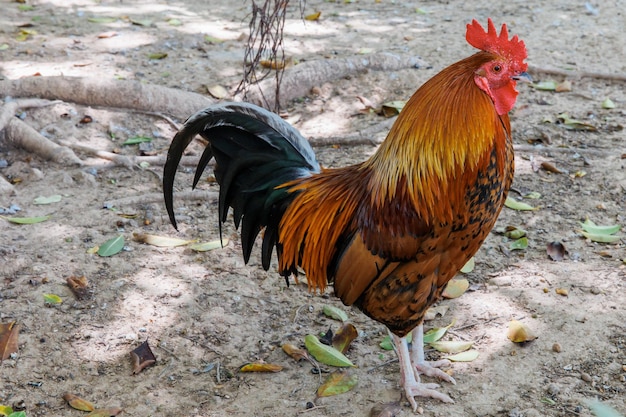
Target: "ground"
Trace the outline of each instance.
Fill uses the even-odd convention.
[[[128,169],[79,153],[88,163],[83,167],[62,166],[0,142],[0,176],[14,183],[14,191],[0,195],[0,208],[18,207],[20,217],[51,215],[47,222],[30,225],[0,224],[0,323],[20,323],[19,351],[0,365],[0,404],[24,407],[28,416],[86,415],[70,408],[61,397],[69,391],[104,407],[122,407],[124,415],[236,416],[367,415],[377,403],[401,401],[401,416],[413,415],[398,386],[399,370],[394,354],[379,347],[386,329],[331,296],[307,293],[305,282],[287,287],[273,265],[267,273],[261,267],[258,249],[245,267],[237,234],[229,224],[223,233],[229,240],[225,247],[200,254],[185,248],[158,248],[133,241],[133,232],[209,241],[219,239],[215,201],[182,200],[176,204],[180,233],[171,228],[160,196],[162,167],[158,164]],[[451,365],[457,385],[443,384],[441,390],[456,400],[454,404],[418,399],[425,416],[591,416],[587,401],[599,399],[626,415],[626,280],[624,238],[613,244],[594,243],[580,234],[580,222],[588,218],[600,225],[625,225],[626,183],[624,131],[626,99],[623,81],[572,75],[572,91],[556,93],[523,85],[512,117],[517,167],[512,196],[537,208],[533,211],[503,210],[496,227],[516,226],[528,232],[529,247],[512,251],[507,238],[493,232],[476,256],[476,268],[466,276],[471,289],[458,299],[442,301],[449,309],[445,316],[426,323],[427,328],[455,323],[446,339],[474,341],[480,355],[475,361]],[[383,121],[380,115],[363,113],[357,94],[375,103],[407,99],[416,88],[443,67],[473,53],[464,40],[465,24],[472,20],[504,22],[527,43],[534,81],[564,81],[532,68],[548,68],[622,75],[626,72],[625,2],[582,2],[525,0],[508,2],[458,1],[307,1],[304,14],[322,11],[320,20],[303,22],[295,4],[290,6],[285,33],[285,53],[300,62],[384,51],[422,56],[429,68],[359,73],[319,85],[311,95],[283,105],[291,121],[308,137],[336,140]],[[0,78],[10,80],[37,74],[129,79],[206,94],[206,88],[217,84],[232,90],[240,79],[251,2],[193,0],[146,2],[32,0],[33,10],[19,10],[19,3],[0,0]],[[79,106],[69,102],[20,113],[23,120],[52,140],[78,143],[103,150],[137,154],[137,146],[121,146],[128,137],[152,136],[154,153],[164,155],[175,130],[164,118],[114,109]],[[346,394],[315,399],[319,379],[308,362],[296,363],[279,348],[287,341],[301,347],[304,336],[340,326],[321,312],[328,304],[344,310],[360,333],[347,355],[356,365],[357,386]],[[321,164],[332,167],[359,162],[373,152],[376,145],[344,145],[315,147]],[[156,364],[133,376],[129,352],[147,339],[157,358]],[[539,338],[520,346],[507,340],[507,325],[513,318],[527,324]],[[119,235],[125,236],[126,250],[108,258],[88,253],[89,249]],[[76,300],[65,282],[71,276],[86,276],[92,292],[89,300]],[[256,361],[280,364],[285,368],[279,373],[240,373],[239,366]],[[563,112],[595,127],[595,131],[567,129],[556,117]],[[560,240],[569,252],[563,261],[554,262],[546,254],[547,243]],[[189,171],[178,173],[176,188],[185,191],[193,179]],[[35,197],[62,195],[58,204],[34,205]],[[44,304],[43,294],[57,294],[64,302],[53,306]],[[33,33],[19,41],[20,25],[27,23]],[[216,191],[216,185],[202,180],[200,189]],[[149,59],[149,53],[168,53],[165,59]],[[607,97],[616,105],[613,109],[602,108]],[[79,123],[86,114],[92,117],[92,123]],[[531,192],[539,193],[539,199],[523,198]],[[545,161],[561,171],[551,172]],[[317,407],[306,411],[309,401]]]

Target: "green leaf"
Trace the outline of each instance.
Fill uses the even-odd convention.
[[[473,256],[461,269],[460,272],[465,274],[469,273],[473,271],[475,267],[475,260]]]
[[[158,60],[166,58],[168,55],[167,53],[163,52],[158,52],[154,53],[150,53],[148,56],[149,59],[154,60]]]
[[[205,35],[204,37],[204,41],[208,43],[214,44],[218,44],[224,42],[224,40],[208,35]]]
[[[557,83],[553,81],[542,81],[542,82],[531,84],[532,87],[538,90],[547,91],[555,91],[556,89]]]
[[[107,17],[91,17],[87,19],[89,21],[87,22],[103,24],[116,22],[118,20],[117,18]]]
[[[13,409],[10,406],[0,405],[0,415],[5,416],[7,416],[13,413]]]
[[[99,247],[97,252],[99,256],[106,257],[111,256],[116,254],[120,252],[123,248],[125,243],[122,235],[117,236],[117,237],[110,239],[101,245]]]
[[[28,217],[10,217],[0,216],[0,218],[2,218],[12,223],[19,224],[34,224],[46,221],[50,218],[50,216]]]
[[[52,195],[47,197],[41,196],[34,199],[33,204],[38,205],[45,205],[59,202],[63,199],[61,195]]]
[[[567,113],[562,113],[557,116],[557,121],[561,123],[566,128],[570,130],[591,131],[595,131],[598,129],[592,125],[576,119],[571,118]]]
[[[64,301],[58,295],[52,294],[43,294],[45,304],[49,304],[53,305],[60,304]]]
[[[524,195],[524,198],[534,199],[538,199],[541,198],[541,194],[539,192],[531,191],[533,192],[528,192],[528,193]]]
[[[587,404],[595,416],[600,417],[623,417],[621,414],[611,407],[602,403],[598,401],[588,401]]]
[[[179,20],[174,18],[172,18],[167,21],[167,23],[171,26],[181,26],[182,24],[183,23]]]
[[[347,392],[354,388],[358,381],[357,375],[350,375],[346,372],[335,372],[330,374],[324,383],[317,389],[317,397],[325,397],[337,395]]]
[[[20,11],[30,11],[34,10],[34,6],[26,4],[21,4],[17,6]]]
[[[447,356],[446,359],[447,359],[454,362],[470,362],[474,360],[479,356],[479,352],[476,350],[468,350],[464,352],[463,352],[453,355]]]
[[[316,336],[312,335],[307,335],[305,338],[305,345],[309,353],[318,361],[327,365],[339,367],[354,367],[354,364],[343,354],[331,346],[322,344]]]
[[[463,277],[459,279],[453,279],[448,282],[442,294],[443,298],[453,299],[459,297],[466,292],[469,287],[469,281]]]
[[[514,239],[519,239],[526,236],[527,232],[523,229],[518,228],[514,226],[507,226],[505,229],[504,235],[509,238]]]
[[[538,209],[528,204],[518,201],[510,197],[506,197],[508,198],[505,201],[505,206],[512,209],[520,211],[527,211],[536,210]]]
[[[612,235],[620,231],[621,227],[620,225],[615,225],[599,226],[587,218],[584,223],[580,223],[584,231],[590,234],[601,235]]]
[[[382,349],[387,350],[393,350],[393,343],[390,336],[388,335],[383,338],[379,345]]]
[[[514,241],[509,244],[509,249],[512,250],[522,250],[527,248],[528,246],[528,241],[527,237],[523,237]]]
[[[195,251],[199,252],[203,252],[213,250],[218,248],[222,248],[224,246],[228,244],[229,240],[224,238],[222,241],[218,240],[206,242],[199,243],[190,245],[189,248]]]
[[[133,145],[147,142],[151,142],[153,139],[149,137],[137,136],[136,137],[132,137],[126,140],[122,145]]]
[[[25,411],[19,411],[17,412],[10,413],[8,417],[26,417],[26,415]]]
[[[607,109],[613,109],[616,107],[614,102],[609,98],[606,98],[602,103],[602,108]]]
[[[0,51],[8,50],[9,49],[9,45],[7,43],[3,43],[1,44],[0,45]]]
[[[344,311],[339,308],[333,306],[327,305],[326,304],[323,308],[323,313],[327,316],[336,320],[338,320],[344,322],[348,320],[348,316],[347,315]]]
[[[450,327],[455,323],[454,319],[448,326],[437,328],[433,328],[426,332],[424,334],[423,340],[425,344],[431,344],[436,342],[442,338]]]
[[[594,242],[603,243],[613,243],[618,242],[621,238],[621,236],[615,235],[598,234],[588,233],[583,231],[582,234],[583,235],[588,239],[589,239]]]

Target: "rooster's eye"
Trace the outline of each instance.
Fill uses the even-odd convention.
[[[497,73],[501,71],[501,69],[502,69],[500,65],[496,65],[493,67],[493,71]]]

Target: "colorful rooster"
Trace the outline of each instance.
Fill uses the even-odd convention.
[[[197,134],[209,141],[198,164],[193,184],[194,188],[210,159],[215,158],[215,177],[220,186],[218,208],[220,227],[232,207],[235,226],[240,227],[244,260],[248,261],[256,238],[262,229],[262,266],[268,270],[274,246],[278,259],[278,272],[285,277],[304,270],[310,291],[322,291],[332,282],[337,296],[347,305],[354,305],[390,330],[397,350],[405,393],[414,410],[417,406],[414,396],[427,396],[451,403],[453,399],[435,389],[439,385],[419,382],[422,374],[454,383],[454,379],[438,368],[443,362],[430,363],[424,359],[422,320],[427,309],[440,298],[445,285],[480,248],[499,215],[513,178],[514,162],[509,115],[517,96],[516,81],[527,79],[526,46],[515,36],[510,39],[504,24],[499,35],[490,18],[487,31],[475,20],[467,26],[466,40],[481,51],[444,69],[418,89],[405,106],[379,149],[367,161],[343,168],[321,169],[307,140],[277,115],[247,103],[227,103],[204,109],[190,117],[171,143],[163,179],[165,202],[172,223],[176,226],[173,208],[173,185],[177,167],[187,146]],[[410,353],[405,336],[414,328],[414,339]]]

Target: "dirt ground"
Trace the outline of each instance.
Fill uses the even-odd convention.
[[[379,348],[386,329],[326,294],[310,295],[304,283],[287,287],[274,268],[262,271],[258,249],[245,267],[237,234],[229,223],[224,233],[230,242],[222,249],[199,253],[183,248],[158,248],[132,241],[135,232],[209,241],[219,239],[215,202],[182,200],[175,205],[181,232],[172,229],[160,198],[162,167],[158,164],[127,169],[81,153],[85,167],[68,167],[46,161],[0,142],[0,176],[14,184],[14,191],[0,195],[4,215],[51,216],[47,222],[19,226],[0,219],[0,323],[19,322],[19,352],[0,364],[0,404],[26,409],[27,416],[79,416],[87,413],[70,409],[61,396],[69,391],[104,407],[121,407],[128,416],[366,416],[377,403],[401,400],[399,369],[393,353]],[[458,299],[442,301],[450,307],[445,316],[426,323],[426,328],[446,325],[456,319],[447,340],[473,340],[480,355],[475,361],[451,365],[457,385],[443,384],[441,389],[455,400],[454,405],[420,399],[425,416],[591,416],[587,401],[599,399],[626,415],[626,238],[612,244],[593,243],[580,235],[580,222],[588,218],[600,225],[626,225],[625,92],[623,81],[571,76],[572,91],[556,93],[523,86],[512,117],[517,167],[512,196],[538,208],[535,212],[504,209],[497,227],[514,226],[528,230],[529,248],[509,251],[510,240],[493,232],[476,256],[476,268],[467,275],[471,289]],[[319,22],[303,22],[293,1],[285,31],[285,52],[299,62],[383,51],[421,56],[431,67],[387,72],[370,71],[319,85],[314,94],[284,106],[295,126],[310,138],[340,138],[384,121],[379,115],[362,113],[358,94],[375,103],[407,99],[420,84],[448,65],[474,52],[464,39],[465,25],[472,20],[504,22],[525,41],[534,67],[615,74],[626,74],[626,1],[503,1],[307,1],[305,14],[322,11]],[[10,80],[37,74],[128,79],[204,93],[207,86],[220,85],[232,91],[240,79],[251,2],[180,0],[142,1],[32,0],[32,10],[20,10],[20,3],[0,0],[0,78]],[[164,118],[114,109],[82,107],[69,102],[20,113],[23,120],[53,141],[70,141],[103,150],[137,156],[139,147],[121,145],[128,137],[152,137],[152,152],[164,155],[175,130]],[[319,378],[306,361],[297,363],[279,348],[285,342],[303,346],[304,336],[340,326],[321,312],[326,304],[342,308],[360,333],[347,355],[357,366],[358,385],[347,394],[315,399]],[[325,166],[341,166],[363,160],[375,150],[374,145],[316,147],[319,160]],[[156,364],[133,376],[129,352],[147,339],[157,358]],[[524,321],[539,337],[523,347],[506,338],[509,320]],[[108,258],[87,251],[118,235],[125,236],[125,251]],[[77,301],[65,282],[69,276],[86,276],[92,292],[89,300]],[[280,364],[285,368],[279,373],[240,373],[239,366],[256,361]],[[546,256],[546,244],[560,240],[569,252],[565,260],[556,263]],[[563,112],[594,127],[594,131],[569,129],[556,117]],[[178,174],[176,188],[187,191],[193,178],[190,170]],[[564,77],[530,71],[536,81],[564,81]],[[35,206],[35,197],[61,195],[61,202]],[[64,303],[47,307],[42,294],[57,294]],[[20,26],[28,22],[33,33],[19,41]],[[400,416],[413,415],[403,398]],[[215,184],[202,181],[200,189],[216,191]],[[165,59],[148,59],[154,53],[168,53]],[[616,105],[613,109],[602,108],[607,97]],[[537,200],[522,197],[531,192],[539,193]],[[561,171],[551,173],[545,161]],[[79,123],[88,114],[92,123]],[[308,401],[317,407],[307,411]]]

